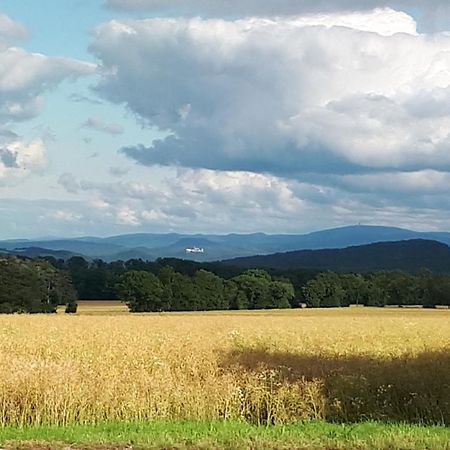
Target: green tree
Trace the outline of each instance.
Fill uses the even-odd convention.
[[[332,272],[325,272],[319,274],[305,285],[303,289],[303,293],[308,306],[311,307],[340,307],[345,296],[345,292],[342,286],[338,275]]]
[[[224,310],[229,308],[229,304],[225,295],[224,286],[224,280],[212,273],[205,270],[200,270],[193,276],[193,282],[195,286],[197,305],[197,310]]]
[[[126,303],[131,312],[139,312],[162,311],[168,310],[170,305],[163,295],[164,291],[163,286],[159,279],[153,274],[143,271],[131,271],[124,274],[121,278],[117,288],[117,293],[120,299]]]
[[[402,306],[405,305],[412,305],[417,304],[418,298],[418,280],[414,275],[404,272],[398,271],[390,272],[390,281],[387,285],[389,296],[389,304]]]
[[[295,297],[295,292],[292,283],[285,281],[272,281],[270,285],[271,303],[270,308],[291,308],[291,302]]]
[[[197,306],[196,293],[195,286],[191,278],[175,271],[170,287],[171,293],[171,309],[174,311],[193,311],[197,310]]]
[[[432,272],[428,269],[422,269],[418,275],[418,295],[420,302],[425,308],[435,308],[439,301],[438,296],[438,292],[435,287],[435,277]]]
[[[382,307],[389,303],[390,299],[386,281],[384,273],[370,275],[368,278],[367,288],[364,302],[365,306],[369,306]]]
[[[170,305],[170,310],[177,311],[192,311],[197,310],[199,306],[195,284],[191,278],[177,272],[172,267],[166,266],[159,271],[158,276],[163,285],[164,295],[167,299]]]
[[[224,294],[227,300],[226,300],[229,305],[229,309],[234,310],[248,309],[249,305],[247,296],[243,290],[241,290],[236,282],[232,280],[225,280],[224,285]]]
[[[271,299],[271,294],[270,290],[271,278],[269,274],[263,270],[255,269],[245,271],[242,275],[232,278],[238,287],[238,289],[244,293],[246,297],[245,303],[248,305],[249,309],[264,309],[269,308],[272,302]]]
[[[57,303],[51,293],[51,289],[47,281],[49,274],[53,269],[50,264],[39,261],[38,262],[14,257],[0,257],[0,311],[11,313],[17,312],[30,313],[43,313],[56,312]]]
[[[450,276],[447,274],[440,274],[434,276],[434,294],[437,299],[436,303],[441,305],[450,307]]]
[[[341,301],[341,306],[347,307],[353,304],[359,305],[360,304],[364,304],[367,291],[368,287],[367,282],[361,274],[344,274],[339,276],[341,286],[344,291],[344,295]]]

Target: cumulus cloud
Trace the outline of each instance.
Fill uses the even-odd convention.
[[[82,127],[86,128],[100,132],[112,135],[116,135],[121,134],[125,131],[122,125],[114,123],[106,123],[100,119],[95,117],[89,117],[82,125]]]
[[[14,45],[16,41],[27,37],[27,30],[19,23],[0,13],[0,166],[0,183],[4,184],[16,181],[33,172],[41,170],[46,165],[45,150],[45,142],[51,139],[51,132],[48,128],[39,133],[43,137],[32,140],[25,140],[13,131],[12,127],[14,123],[35,117],[40,113],[43,103],[43,94],[65,80],[93,73],[97,69],[94,64],[69,58],[57,57],[51,57],[37,53],[31,53]]]
[[[450,15],[450,6],[447,0],[314,0],[268,0],[264,1],[256,0],[127,0],[105,0],[105,3],[109,8],[134,12],[145,11],[153,15],[170,16],[231,17],[278,16],[351,11],[361,11],[388,7],[400,10],[414,11],[422,18],[422,26],[428,29],[434,30],[448,27],[448,19]]]
[[[14,21],[10,18],[4,14],[0,14],[0,47],[12,42],[15,42],[19,40],[22,40],[28,37],[28,31],[21,23]]]
[[[450,224],[450,213],[442,210],[443,188],[449,177],[436,174],[411,174],[411,179],[404,177],[393,195],[373,185],[378,179],[364,180],[343,176],[332,183],[286,179],[271,175],[249,172],[217,171],[202,169],[181,169],[177,175],[158,185],[146,182],[123,181],[111,183],[72,179],[80,192],[86,196],[87,202],[83,210],[83,220],[98,224],[103,223],[106,228],[119,227],[124,230],[212,232],[253,232],[263,230],[269,232],[301,232],[319,228],[345,225],[359,222],[410,227],[414,229],[444,229]],[[420,178],[425,190],[416,189],[413,177]],[[390,175],[386,174],[383,181],[385,185]],[[376,194],[371,190],[371,182]]]
[[[0,144],[0,185],[15,182],[32,173],[42,170],[46,165],[45,150],[45,146],[42,139],[36,139],[29,142],[19,139],[4,141]]]
[[[101,60],[103,79],[96,89],[105,99],[127,106],[141,121],[165,131],[166,138],[122,148],[121,152],[142,165],[181,166],[180,175],[160,188],[150,185],[120,183],[97,185],[84,184],[82,188],[97,194],[113,218],[122,209],[122,222],[128,218],[135,228],[170,224],[177,229],[190,229],[192,223],[199,229],[254,231],[297,231],[358,222],[408,226],[412,228],[447,228],[450,206],[447,196],[450,168],[450,35],[446,33],[424,34],[418,31],[412,16],[390,9],[379,9],[375,11],[267,18],[229,19],[169,18],[115,21],[100,25],[96,30],[92,50]]]
[[[95,65],[74,59],[61,57],[51,57],[38,53],[31,53],[23,49],[13,46],[16,41],[27,37],[27,30],[19,23],[0,13],[0,119],[3,124],[35,117],[40,112],[42,105],[42,93],[54,87],[64,80],[70,78],[75,78],[95,72]]]
[[[100,25],[96,30],[92,50],[100,59],[104,76],[96,91],[111,101],[124,104],[148,124],[167,131],[167,138],[122,149],[124,154],[144,165],[176,165],[195,168],[268,172],[285,177],[299,178],[305,173],[345,174],[392,170],[440,170],[450,168],[450,112],[446,107],[450,92],[450,34],[423,35],[416,32],[413,19],[404,13],[383,9],[365,13],[335,14],[270,19],[254,18],[239,20],[180,18],[114,21]]]
[[[45,91],[54,87],[67,78],[74,78],[92,73],[96,69],[93,64],[62,57],[51,57],[35,53],[30,53],[22,49],[14,47],[9,47],[0,52],[0,119],[4,121],[16,121],[30,118],[38,115],[42,106],[42,95]]]
[[[183,170],[175,177],[167,180],[161,185],[139,182],[120,182],[110,183],[78,180],[72,175],[66,174],[58,181],[69,193],[80,190],[88,194],[90,201],[90,209],[98,214],[107,215],[111,221],[117,224],[138,227],[152,226],[161,229],[168,226],[178,228],[179,231],[192,223],[198,229],[219,229],[223,230],[236,228],[249,229],[255,226],[255,217],[258,221],[258,226],[267,225],[274,227],[307,210],[308,205],[294,193],[288,182],[273,176],[253,173],[198,170]]]

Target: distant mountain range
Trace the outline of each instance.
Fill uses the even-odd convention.
[[[306,269],[329,270],[339,272],[368,272],[380,270],[400,270],[414,272],[424,268],[437,272],[450,272],[450,248],[446,244],[431,240],[415,239],[392,242],[382,242],[359,246],[353,246],[341,249],[304,250],[257,256],[236,258],[222,262],[235,266],[245,268],[299,269]]]
[[[27,247],[23,248],[16,248],[12,250],[8,250],[0,248],[0,254],[3,253],[19,256],[25,256],[23,257],[33,258],[51,256],[57,259],[61,259],[65,260],[69,259],[74,256],[83,256],[78,254],[71,252],[63,250],[51,250],[43,248],[35,247]]]
[[[399,228],[376,226],[349,226],[305,234],[289,235],[270,235],[262,233],[217,235],[209,234],[198,234],[194,235],[170,233],[166,234],[155,234],[145,233],[121,235],[103,238],[95,237],[87,237],[68,239],[12,240],[0,241],[0,252],[20,254],[27,256],[45,256],[49,255],[64,259],[79,255],[92,259],[98,258],[108,261],[138,258],[153,260],[159,257],[172,257],[203,261],[222,260],[257,255],[262,255],[299,250],[334,249],[380,242],[398,241],[416,239],[434,240],[446,244],[450,244],[450,232],[418,232]],[[204,253],[187,253],[185,249],[195,247],[204,249]]]

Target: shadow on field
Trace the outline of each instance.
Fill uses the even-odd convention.
[[[222,367],[224,371],[240,372],[248,382],[243,386],[244,392],[253,383],[260,381],[260,389],[267,391],[277,402],[312,402],[314,412],[321,411],[314,417],[333,421],[350,422],[369,420],[398,421],[420,423],[450,425],[450,352],[424,352],[415,356],[396,358],[379,358],[360,356],[341,356],[337,357],[298,355],[292,353],[271,351],[263,349],[240,349],[224,354],[222,360]],[[290,394],[288,399],[276,399],[278,393],[287,389]],[[313,383],[319,386],[315,393],[305,387]],[[257,422],[268,420],[264,417],[256,417]]]

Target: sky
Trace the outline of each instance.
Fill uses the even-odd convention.
[[[0,0],[0,238],[100,236],[140,232],[224,233],[237,232],[298,233],[359,223],[402,227],[418,230],[450,230],[450,7],[447,0],[173,0]]]

